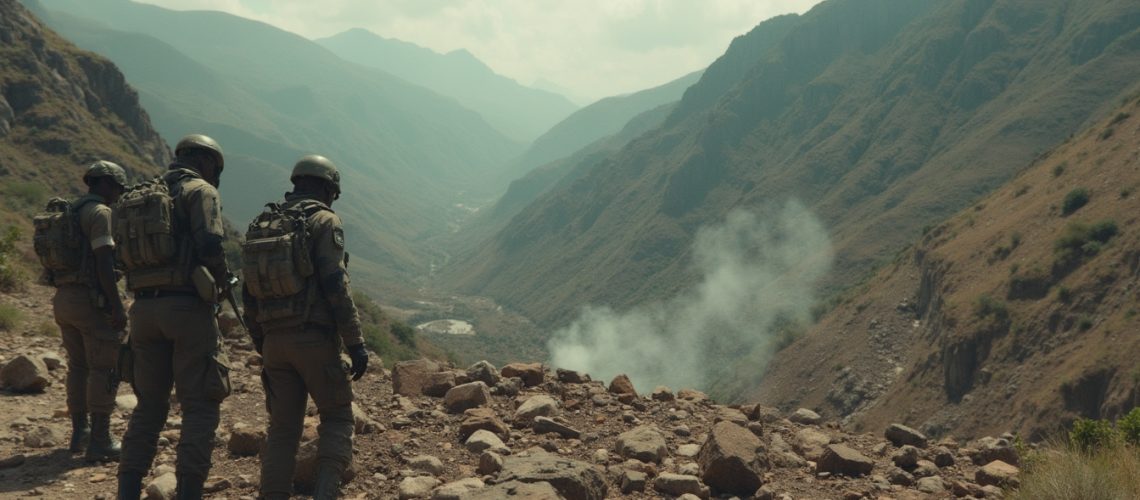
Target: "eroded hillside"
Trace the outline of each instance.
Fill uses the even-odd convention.
[[[907,421],[936,435],[970,436],[1008,429],[1034,440],[1049,437],[1077,417],[1115,419],[1140,403],[1140,337],[1136,333],[1140,268],[1140,147],[1140,101],[1132,100],[1095,125],[1040,158],[1004,186],[943,223],[926,229],[921,239],[866,284],[854,290],[804,338],[781,352],[752,396],[783,406],[802,405],[845,418],[859,428],[871,428],[904,415]]]

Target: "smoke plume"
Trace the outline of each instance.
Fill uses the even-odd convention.
[[[809,321],[814,300],[814,283],[830,269],[832,257],[829,239],[823,225],[802,205],[794,201],[768,212],[776,217],[764,218],[745,210],[733,211],[722,224],[700,228],[693,243],[694,264],[702,277],[698,284],[670,299],[640,305],[622,313],[605,306],[588,306],[570,326],[554,332],[548,345],[553,366],[582,370],[607,380],[618,373],[627,373],[640,392],[661,384],[677,389],[687,387],[705,389],[719,376],[723,377],[731,365],[747,360],[748,371],[759,375],[775,350],[783,328],[792,323]]]

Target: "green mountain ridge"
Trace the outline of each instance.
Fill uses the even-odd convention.
[[[674,295],[694,280],[688,247],[698,227],[719,220],[732,208],[769,206],[772,201],[797,198],[819,216],[830,230],[837,257],[836,270],[819,286],[835,292],[855,283],[905,245],[925,225],[942,219],[1008,179],[1021,165],[1107,112],[1140,81],[1140,4],[1119,0],[1081,2],[1000,0],[831,0],[802,15],[770,19],[734,43],[687,92],[663,126],[637,138],[581,176],[542,195],[470,257],[447,270],[463,292],[486,295],[550,328],[568,322],[584,303],[619,308]]]
[[[175,138],[190,131],[205,131],[219,140],[227,153],[227,173],[222,186],[228,216],[239,222],[250,219],[265,202],[279,198],[288,186],[287,171],[298,156],[315,151],[331,158],[345,170],[345,195],[335,208],[345,213],[358,284],[375,293],[410,287],[427,271],[433,250],[425,241],[447,230],[457,202],[470,197],[484,197],[501,189],[486,179],[521,147],[487,125],[479,115],[438,94],[382,72],[346,62],[315,43],[271,26],[217,12],[179,12],[127,1],[50,0],[37,3],[45,21],[82,46],[105,54],[120,64],[128,78],[138,86],[143,102],[162,134]]]
[[[383,37],[361,28],[355,28],[332,36],[313,40],[346,60],[365,66],[381,70],[454,99],[463,105],[477,112],[491,125],[512,139],[521,142],[528,142],[574,111],[578,107],[564,97],[554,93],[524,86],[509,78],[499,75],[467,50],[461,48],[443,55],[411,43]]]

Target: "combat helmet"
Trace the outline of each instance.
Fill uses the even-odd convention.
[[[314,177],[327,181],[334,187],[336,194],[340,194],[340,175],[337,167],[331,160],[319,155],[306,155],[297,161],[293,168],[290,180],[295,182],[297,178],[304,177]]]
[[[215,158],[219,168],[224,168],[224,158],[222,150],[219,144],[213,139],[208,136],[200,134],[191,134],[180,139],[175,148],[175,155],[179,157],[184,150],[197,149],[208,151]]]
[[[127,175],[125,171],[121,166],[109,161],[100,160],[95,162],[88,167],[83,177],[84,183],[91,185],[93,179],[101,177],[110,177],[120,186],[125,188],[128,184]]]

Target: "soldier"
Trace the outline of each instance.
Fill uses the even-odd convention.
[[[66,381],[67,405],[72,421],[72,435],[69,448],[73,453],[86,450],[85,459],[92,462],[118,460],[120,448],[109,432],[110,416],[114,408],[118,382],[112,378],[120,342],[120,336],[127,323],[127,316],[118,289],[113,250],[115,242],[112,236],[112,211],[109,205],[115,203],[125,190],[127,182],[126,173],[119,165],[106,161],[97,161],[88,168],[83,178],[89,193],[70,204],[71,216],[76,218],[82,237],[79,267],[71,270],[48,270],[50,282],[58,288],[52,302],[55,319],[60,328],[63,345],[68,355],[68,372]]]
[[[243,261],[245,318],[256,349],[262,356],[270,422],[266,450],[262,460],[260,492],[265,499],[289,499],[308,395],[314,399],[320,417],[317,473],[314,498],[337,498],[342,470],[351,462],[354,421],[351,406],[353,396],[349,375],[356,381],[365,373],[368,362],[357,311],[350,293],[346,268],[348,260],[341,220],[329,207],[340,195],[340,176],[335,165],[323,156],[309,155],[297,161],[290,176],[295,190],[286,194],[284,204],[273,204],[251,224],[243,248]],[[274,255],[286,246],[274,244],[286,240],[296,243],[300,256]],[[290,263],[285,269],[257,265],[261,262],[283,261]],[[352,364],[348,367],[339,356],[346,347]]]
[[[224,282],[229,275],[223,251],[224,232],[218,188],[225,161],[220,147],[213,139],[203,135],[189,135],[180,140],[175,149],[175,160],[161,177],[126,194],[116,213],[116,234],[123,230],[120,257],[127,271],[128,288],[134,292],[135,300],[130,310],[134,387],[139,399],[124,437],[118,477],[119,499],[139,499],[142,480],[152,465],[158,438],[168,416],[171,389],[174,385],[182,413],[182,426],[177,448],[177,499],[199,499],[210,468],[221,401],[229,394],[228,363],[221,348],[219,328],[215,316],[218,290],[213,281]]]

